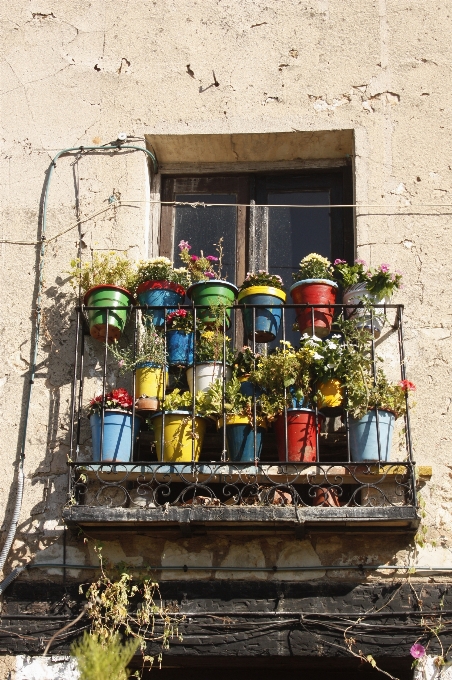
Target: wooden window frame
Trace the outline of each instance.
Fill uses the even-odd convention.
[[[237,260],[236,281],[240,284],[248,271],[267,268],[267,240],[268,208],[259,206],[259,187],[266,181],[271,188],[272,182],[276,185],[285,179],[289,184],[310,182],[312,187],[332,189],[332,204],[353,205],[353,178],[351,162],[347,160],[339,164],[336,160],[329,167],[324,164],[319,167],[308,166],[288,168],[275,168],[273,171],[265,164],[250,166],[248,172],[233,172],[234,164],[227,164],[223,169],[212,164],[207,168],[200,168],[199,173],[194,172],[195,168],[190,166],[190,175],[177,173],[159,176],[158,183],[154,190],[158,189],[162,202],[161,213],[154,216],[159,219],[158,230],[158,254],[173,258],[175,211],[173,205],[164,205],[174,201],[177,193],[236,193],[238,204],[250,205],[250,207],[237,206],[237,230],[236,253]],[[333,259],[338,258],[353,262],[356,252],[353,208],[331,208],[332,240],[331,246]],[[341,231],[340,242],[337,235]]]

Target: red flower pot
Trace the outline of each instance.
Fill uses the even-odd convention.
[[[339,493],[338,488],[331,486],[321,486],[315,489],[315,495],[313,501],[313,506],[334,507],[340,507],[341,505],[339,498]]]
[[[329,306],[334,304],[336,299],[337,284],[335,282],[321,279],[308,279],[297,282],[291,287],[290,292],[292,299],[295,304],[302,304],[314,306],[313,311],[311,307],[300,308],[296,309],[298,326],[301,334],[308,333],[312,335],[313,333],[318,337],[322,338],[327,336],[331,331],[331,326],[334,312],[334,308]],[[312,329],[312,316],[314,319],[314,329]],[[314,307],[316,305],[327,305],[322,307]]]
[[[290,462],[315,462],[317,455],[316,418],[315,410],[310,409],[301,408],[299,409],[288,409],[287,414],[287,460]],[[285,442],[285,435],[284,414],[280,414],[275,421],[275,428],[279,461],[286,461]],[[323,414],[318,412],[318,432],[320,432],[321,426],[324,419]]]

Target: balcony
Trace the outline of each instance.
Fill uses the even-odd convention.
[[[415,532],[419,524],[416,496],[416,475],[411,444],[409,409],[400,421],[390,457],[386,458],[383,449],[385,429],[378,415],[372,427],[376,429],[377,457],[372,460],[355,460],[351,443],[349,415],[344,405],[337,407],[312,407],[315,436],[314,454],[294,461],[289,438],[290,407],[284,406],[279,434],[271,425],[259,435],[259,397],[253,387],[252,404],[254,415],[251,438],[254,453],[249,460],[230,460],[226,426],[228,421],[224,393],[227,378],[223,379],[223,413],[206,419],[202,446],[197,450],[196,418],[191,415],[185,419],[191,432],[191,453],[183,461],[167,457],[164,438],[165,410],[161,414],[160,440],[134,402],[130,408],[132,433],[136,422],[142,423],[135,442],[130,435],[126,460],[103,460],[106,432],[104,408],[101,412],[100,456],[93,457],[93,447],[84,406],[84,394],[107,393],[112,384],[112,373],[117,365],[112,359],[109,346],[90,337],[87,316],[90,308],[82,306],[77,311],[71,418],[71,452],[69,466],[69,501],[64,511],[65,523],[107,531],[181,532],[185,535],[209,531],[264,533],[277,531],[303,536],[306,531],[386,531]],[[373,358],[383,350],[384,361],[400,370],[400,379],[406,380],[403,338],[403,307],[399,305],[375,305],[370,312],[369,352]],[[243,344],[242,308],[235,304],[222,310],[223,331],[237,347]],[[175,367],[163,374],[163,394],[184,384],[185,368]],[[140,315],[149,313],[149,307],[133,307],[126,334],[136,346]],[[283,305],[279,338],[291,337],[295,305]],[[123,379],[136,397],[136,375],[134,371]],[[383,315],[384,323],[380,337],[374,330],[374,315]],[[427,480],[431,472],[428,467],[418,470],[418,483]],[[333,305],[335,318],[342,318],[346,312],[343,305]],[[195,327],[200,307],[182,306],[194,314]],[[265,347],[252,340],[252,350],[265,352]],[[226,373],[226,361],[223,357],[223,377]],[[255,324],[253,305],[249,306]],[[166,338],[166,321],[162,330]]]

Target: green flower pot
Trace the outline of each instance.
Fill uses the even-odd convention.
[[[210,280],[194,283],[187,291],[187,295],[193,302],[195,306],[204,307],[197,310],[197,318],[202,321],[208,323],[212,323],[216,320],[208,307],[223,306],[232,306],[236,298],[239,289],[233,284],[226,281],[218,280]],[[226,309],[226,326],[229,327],[231,319],[231,309]]]
[[[87,291],[84,297],[84,303],[86,307],[92,307],[96,308],[87,310],[90,332],[92,337],[102,342],[108,341],[108,343],[118,340],[125,326],[129,314],[132,301],[132,294],[126,289],[112,285],[107,284],[94,287]],[[127,309],[114,309],[117,307],[127,307]],[[107,336],[107,324],[108,326],[108,339]]]

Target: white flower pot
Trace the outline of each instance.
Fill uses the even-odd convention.
[[[345,316],[347,319],[354,318],[360,318],[359,326],[371,331],[372,325],[371,314],[369,310],[365,308],[354,308],[362,302],[368,301],[372,304],[390,304],[390,297],[386,297],[380,300],[377,299],[377,296],[368,292],[366,286],[366,282],[354,284],[346,288],[343,294],[343,305],[354,305],[349,307],[345,306]],[[386,321],[386,316],[383,309],[374,309],[373,320],[374,337],[378,338]]]
[[[193,394],[194,378],[196,383],[195,386],[196,392],[203,391],[203,392],[207,391],[210,385],[215,381],[223,378],[223,362],[207,362],[188,367],[186,374],[190,392]],[[232,375],[232,369],[230,366],[226,366],[225,376],[227,381],[231,379]]]

